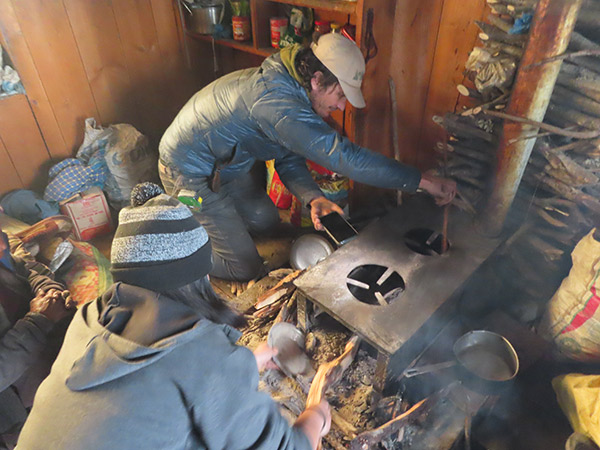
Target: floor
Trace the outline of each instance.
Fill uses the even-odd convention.
[[[558,406],[550,384],[552,377],[559,373],[574,369],[545,361],[541,361],[520,374],[512,390],[506,395],[489,411],[473,422],[473,448],[485,448],[491,450],[562,450],[565,442],[572,430],[564,415]],[[297,230],[283,236],[259,239],[256,242],[259,253],[267,263],[269,270],[285,267],[289,267],[289,254],[295,236],[304,232]],[[213,286],[220,295],[238,305],[242,303],[248,306],[253,304],[253,298],[234,299],[228,281],[212,278]],[[92,242],[105,256],[110,257],[110,246],[112,235],[96,237]]]

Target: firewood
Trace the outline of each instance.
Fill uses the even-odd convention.
[[[540,150],[549,162],[551,167],[557,171],[564,174],[562,181],[571,185],[580,186],[591,184],[597,184],[600,180],[600,179],[588,170],[585,169],[578,164],[563,152],[557,152],[551,149],[547,146],[541,146]]]
[[[453,114],[447,114],[443,117],[437,116],[433,116],[433,121],[444,128],[450,133],[460,137],[473,137],[481,139],[488,142],[495,142],[496,140],[495,136],[480,129],[472,123],[460,119],[467,119]]]
[[[493,51],[498,51],[517,58],[517,59],[521,59],[523,57],[524,49],[517,46],[506,44],[495,40],[491,38],[485,41],[485,47]]]
[[[577,65],[576,63],[570,62],[565,61],[561,66],[559,78],[560,78],[560,75],[565,75],[575,79],[579,79],[583,80],[592,81],[589,87],[594,90],[600,90],[600,74],[595,73],[595,72]]]
[[[512,23],[497,16],[493,15],[488,15],[487,18],[490,24],[491,24],[503,31],[507,33],[510,31],[513,25]]]
[[[571,122],[583,128],[597,132],[600,130],[600,118],[594,117],[572,108],[565,104],[557,104],[552,99],[547,109],[553,112],[555,112]]]
[[[457,85],[457,89],[460,94],[464,96],[469,97],[476,99],[481,99],[482,97],[481,93],[480,93],[475,89],[470,88],[462,84],[458,84],[460,85]]]
[[[580,190],[566,184],[561,181],[549,176],[545,174],[538,174],[536,177],[556,193],[568,199],[584,205],[596,214],[600,214],[600,201],[592,196],[583,192]]]
[[[577,30],[592,30],[596,31],[600,22],[600,8],[597,4],[597,2],[584,2],[581,7],[581,9],[577,18],[576,27]]]
[[[526,241],[530,246],[541,253],[547,261],[554,261],[559,259],[564,255],[564,250],[557,248],[538,236],[534,235],[530,235]]]
[[[480,113],[482,109],[488,109],[501,103],[506,101],[508,99],[509,93],[504,93],[506,94],[502,94],[494,99],[485,103],[479,105],[473,108],[468,109],[462,112],[461,115],[469,115],[476,114]]]
[[[561,72],[560,71],[557,80],[557,85],[560,85],[570,89],[595,101],[600,102],[600,82],[597,82],[586,80],[579,78],[574,78]]]
[[[596,72],[600,69],[599,65],[593,59],[586,59],[586,56],[596,56],[600,55],[600,50],[583,50],[575,52],[567,53],[548,58],[543,59],[539,61],[522,67],[523,70],[559,60],[568,60],[575,65],[578,65]],[[590,61],[586,64],[584,61]],[[586,66],[591,65],[591,68]]]
[[[273,323],[274,324],[281,322],[287,322],[293,315],[293,311],[295,310],[297,297],[299,294],[297,290],[295,290],[291,297],[284,303],[279,312]]]
[[[306,408],[308,408],[319,405],[323,398],[327,389],[337,382],[342,378],[343,374],[353,361],[358,351],[360,341],[359,337],[355,335],[348,341],[342,354],[333,360],[320,366],[313,380],[307,397]],[[320,442],[317,448],[321,447]]]
[[[428,399],[423,399],[408,410],[400,415],[377,428],[373,430],[367,431],[361,434],[351,441],[349,448],[351,450],[368,450],[376,447],[382,440],[398,431],[410,421],[417,420],[421,414],[425,414],[427,410],[425,406]]]
[[[556,103],[566,104],[574,107],[578,110],[594,117],[600,118],[600,103],[585,96],[557,84],[554,88],[552,96],[552,100]]]
[[[453,152],[449,157],[449,167],[464,165],[468,165],[473,166],[479,170],[483,171],[489,168],[492,162],[489,158],[485,157],[485,154],[483,159],[473,158],[469,156],[455,152]]]
[[[482,40],[486,41],[490,39],[508,44],[522,47],[527,41],[527,35],[509,34],[504,31],[493,25],[484,22],[478,21],[474,21],[483,33],[478,35]]]
[[[573,30],[568,47],[576,51],[581,50],[600,50],[600,45],[591,40],[579,33]]]
[[[483,163],[491,163],[495,157],[495,155],[484,151],[474,150],[467,147],[460,146],[456,145],[454,149],[454,153],[463,157],[473,159],[479,161]]]
[[[592,149],[600,147],[600,137],[595,139],[583,140],[576,140],[568,144],[552,148],[555,152],[570,151],[577,153],[584,153],[585,155],[587,149]]]
[[[571,131],[555,127],[544,123],[496,111],[484,110],[482,113],[490,116],[527,124],[551,131],[557,134],[564,136],[583,139],[591,139],[600,136],[600,130],[592,131]]]
[[[555,218],[547,212],[543,207],[539,207],[532,208],[536,214],[543,220],[552,226],[558,228],[568,228],[568,224],[564,221],[558,220],[560,219]]]
[[[546,227],[540,227],[534,231],[548,239],[551,239],[555,241],[568,247],[571,247],[573,244],[574,237],[572,233],[567,232],[558,230],[554,228]]]

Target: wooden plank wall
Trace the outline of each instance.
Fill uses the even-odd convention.
[[[186,67],[180,32],[177,0],[0,0],[0,29],[6,49],[21,77],[38,127],[45,142],[47,156],[57,159],[72,156],[82,142],[85,117],[95,117],[100,124],[130,123],[150,138],[152,144],[156,147],[162,134],[177,112],[198,87],[198,81]],[[17,167],[17,174],[25,186],[29,185],[29,175]],[[22,144],[20,151],[28,154],[35,152]],[[38,154],[30,164],[38,164]],[[4,141],[5,152],[11,152]]]
[[[459,97],[456,87],[462,81],[465,62],[477,39],[477,28],[474,22],[485,16],[486,4],[485,0],[422,0],[418,2],[411,0],[398,0],[396,7],[391,67],[390,72],[396,84],[399,118],[398,123],[403,161],[423,169],[431,167],[434,161],[433,147],[437,141],[444,138],[443,130],[432,122],[432,116],[454,111]]]

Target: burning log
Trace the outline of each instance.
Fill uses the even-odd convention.
[[[423,399],[407,411],[374,430],[369,431],[362,433],[350,442],[349,450],[366,450],[374,448],[382,441],[389,436],[390,436],[412,421],[416,420],[423,414],[427,412],[425,407],[424,407],[428,399]]]

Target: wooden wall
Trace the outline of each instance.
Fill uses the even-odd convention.
[[[456,87],[463,79],[464,66],[468,56],[476,42],[478,30],[473,20],[481,20],[486,14],[486,0],[398,0],[396,5],[391,66],[390,74],[394,79],[396,85],[399,114],[398,124],[403,161],[423,169],[431,167],[434,159],[433,148],[436,142],[444,139],[443,130],[432,122],[432,115],[441,115],[454,110],[458,103],[459,97]]]
[[[102,124],[130,122],[150,138],[155,147],[163,132],[182,105],[196,89],[214,79],[211,43],[187,40],[194,70],[187,69],[176,0],[0,0],[0,37],[22,78],[28,95],[11,101],[7,108],[0,104],[0,122],[7,123],[4,116],[20,117],[5,110],[17,110],[29,119],[0,127],[0,193],[12,188],[42,184],[39,174],[48,169],[44,161],[72,156],[82,141],[84,118],[93,116]],[[374,18],[374,32],[376,40],[392,39],[391,56],[384,51],[377,57],[390,59],[389,72],[396,84],[402,158],[405,162],[424,168],[432,166],[434,143],[443,137],[442,131],[431,120],[431,116],[454,110],[458,97],[456,85],[461,82],[464,63],[476,40],[477,30],[473,21],[485,16],[485,0],[396,0],[392,36],[377,26],[383,23],[388,30],[390,17]],[[370,130],[364,138],[375,136],[377,150],[392,155],[391,117],[388,105],[370,105],[367,112],[380,116],[381,130]],[[259,64],[261,58],[216,46],[221,75],[239,67]],[[31,130],[27,140],[21,139],[24,127]],[[377,86],[389,96],[387,82]],[[389,136],[389,144],[382,140],[380,136]],[[16,174],[6,168],[13,167]]]
[[[198,82],[186,67],[180,31],[178,9],[174,0],[0,0],[0,32],[4,46],[20,75],[27,93],[27,98],[10,99],[10,109],[32,110],[35,126],[29,123],[32,131],[39,130],[44,142],[43,146],[31,144],[18,130],[6,137],[12,128],[0,127],[0,164],[11,163],[18,174],[2,181],[0,191],[31,184],[30,172],[39,170],[40,161],[72,156],[82,142],[85,117],[95,117],[100,124],[129,123],[148,135],[154,147],[177,112],[198,87]],[[4,124],[8,118],[7,108],[0,108],[0,122]],[[17,163],[18,158],[30,160],[26,169]]]

